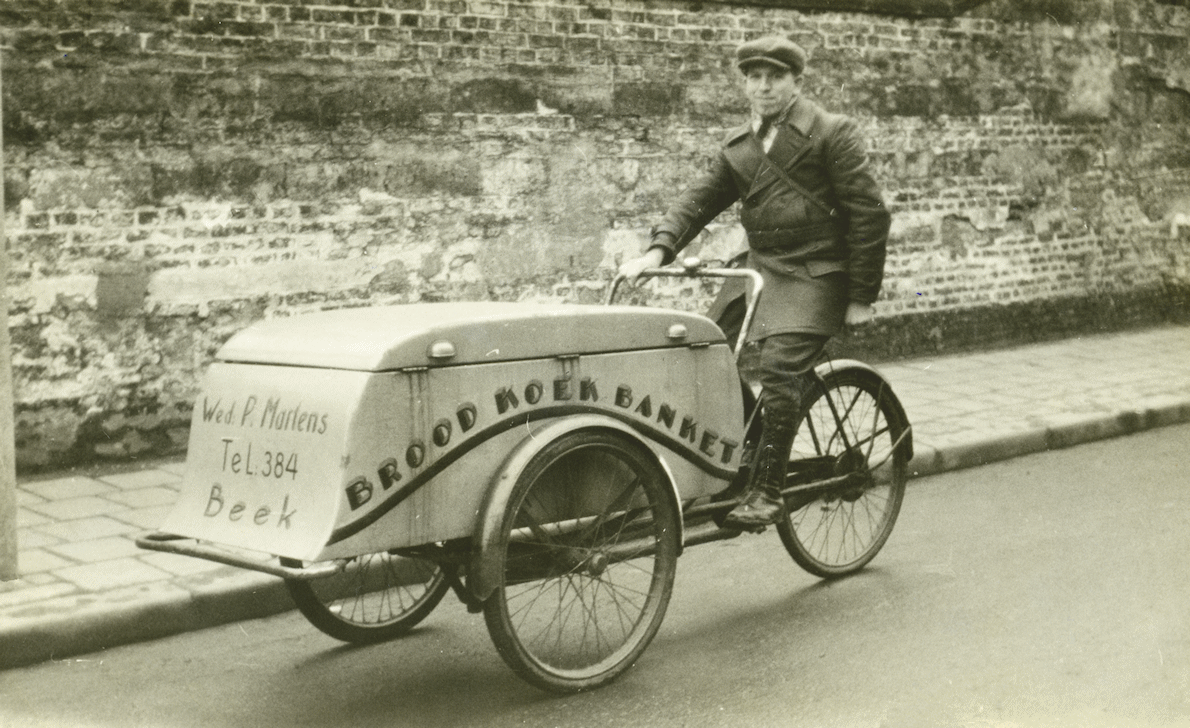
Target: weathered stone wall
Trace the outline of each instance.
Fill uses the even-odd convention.
[[[879,324],[838,344],[871,358],[1000,343],[1185,317],[1188,312],[1190,216],[1190,15],[1183,3],[1152,0],[995,0],[985,3],[912,0],[848,2],[846,13],[825,2],[690,3],[671,0],[223,0],[11,0],[0,5],[4,60],[5,220],[12,266],[9,283],[19,462],[25,469],[180,450],[200,372],[224,339],[257,319],[331,307],[453,299],[598,301],[618,261],[639,251],[645,232],[678,188],[707,164],[724,130],[740,122],[743,105],[730,55],[738,42],[762,33],[786,32],[813,55],[806,90],[825,105],[860,118],[895,220]],[[743,241],[729,213],[699,241],[704,258],[725,258]],[[703,305],[708,290],[665,286],[656,297],[683,308]],[[957,17],[932,17],[912,10],[938,8],[962,9]]]

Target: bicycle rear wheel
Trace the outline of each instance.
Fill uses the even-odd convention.
[[[812,480],[848,476],[846,483],[806,502],[804,497],[792,503],[786,518],[778,524],[778,533],[794,561],[808,572],[822,578],[836,578],[859,571],[875,557],[890,536],[903,500],[907,478],[907,448],[899,445],[908,425],[887,383],[875,373],[864,369],[840,369],[827,374],[811,400],[805,404],[790,458],[790,473],[787,485],[811,464]]]

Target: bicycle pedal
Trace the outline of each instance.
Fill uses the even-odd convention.
[[[759,534],[763,533],[767,530],[768,526],[766,525],[744,526],[739,524],[723,524],[719,526],[724,530],[731,531],[737,531],[742,533]]]

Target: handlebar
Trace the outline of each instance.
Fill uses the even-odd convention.
[[[748,298],[743,324],[734,348],[737,359],[747,336],[764,284],[763,279],[757,271],[746,268],[711,268],[703,267],[702,261],[694,256],[683,260],[680,266],[672,266],[645,269],[639,276],[643,278],[662,277],[697,278],[743,278],[751,282],[750,290],[751,294]],[[617,273],[612,282],[604,305],[612,305],[621,283],[627,279],[625,275]]]

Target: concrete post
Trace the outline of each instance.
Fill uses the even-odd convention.
[[[9,580],[18,578],[16,522],[16,496],[14,426],[14,404],[11,361],[11,350],[8,323],[8,304],[7,291],[8,257],[4,228],[3,209],[0,207],[0,580]],[[0,200],[3,200],[3,184],[4,176],[2,127],[0,129]],[[0,118],[2,118],[2,67],[0,67]]]

